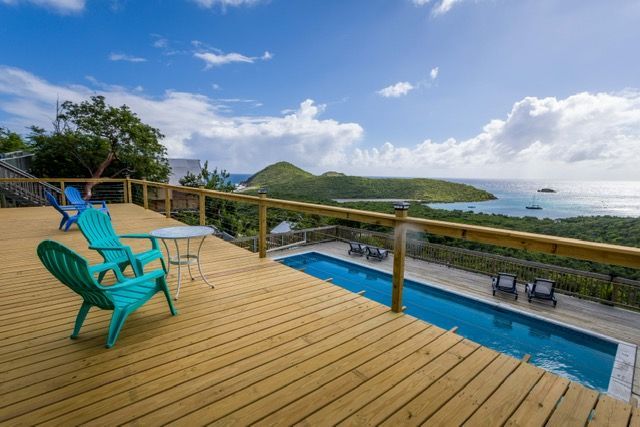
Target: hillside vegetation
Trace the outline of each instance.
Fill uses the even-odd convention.
[[[492,194],[469,185],[462,184],[433,179],[417,178],[406,179],[402,178],[372,178],[353,176],[347,176],[337,172],[329,172],[319,176],[314,175],[286,162],[280,162],[269,166],[249,178],[246,183],[248,192],[254,192],[257,188],[267,186],[270,197],[321,202],[337,199],[395,199],[418,200],[428,202],[481,201],[495,198]]]

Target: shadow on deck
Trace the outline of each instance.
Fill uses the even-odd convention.
[[[110,312],[91,310],[78,340],[68,339],[81,299],[55,280],[43,269],[34,252],[38,242],[52,237],[98,262],[97,255],[88,251],[79,230],[58,233],[56,213],[50,208],[0,209],[0,290],[2,294],[0,317],[0,422],[12,425],[41,423],[110,425],[133,422],[143,425],[175,424],[291,424],[299,422],[310,425],[363,424],[471,424],[583,425],[587,422],[605,425],[639,425],[640,412],[631,406],[479,345],[407,315],[392,313],[387,307],[214,238],[208,239],[203,249],[203,270],[217,289],[209,289],[201,279],[183,283],[177,317],[171,317],[160,293],[129,318],[114,349],[104,349]],[[111,205],[114,224],[119,233],[142,232],[179,223],[133,205]],[[176,279],[174,270],[168,281],[175,292]]]

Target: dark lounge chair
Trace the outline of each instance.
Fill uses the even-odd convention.
[[[371,259],[372,258],[376,260],[381,261],[386,258],[387,258],[388,254],[387,250],[372,246],[367,246],[366,249],[367,254],[366,255],[367,260]]]
[[[365,254],[365,248],[362,244],[355,242],[349,242],[350,248],[348,251],[349,256],[350,255],[356,255],[361,256]]]
[[[515,300],[519,299],[516,286],[516,275],[511,274],[507,273],[498,273],[497,277],[493,277],[492,284],[493,295],[495,296],[497,291],[498,291],[515,295]]]
[[[528,283],[525,288],[529,302],[531,302],[533,298],[552,301],[554,308],[557,304],[557,301],[554,295],[554,293],[556,282],[548,279],[536,278],[533,283]]]

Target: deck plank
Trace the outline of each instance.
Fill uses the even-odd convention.
[[[0,209],[0,292],[0,425],[125,424],[189,424],[330,425],[433,422],[494,421],[516,426],[587,422],[593,412],[592,425],[638,425],[640,414],[637,409],[478,345],[462,337],[403,314],[396,314],[374,301],[214,238],[207,239],[203,247],[202,268],[217,288],[211,289],[201,280],[185,280],[177,305],[179,316],[170,316],[165,302],[158,295],[129,318],[114,349],[104,349],[110,312],[91,310],[77,340],[68,340],[81,299],[51,278],[34,254],[40,240],[52,238],[68,245],[93,262],[100,262],[99,255],[87,249],[84,239],[75,227],[67,233],[57,231],[56,216],[51,208]],[[143,232],[180,223],[136,205],[111,205],[114,227],[121,233]],[[175,268],[167,279],[172,292],[176,290]],[[149,243],[133,241],[133,250],[144,250]],[[19,227],[27,221],[30,228]]]
[[[570,381],[567,379],[556,376],[546,371],[543,376],[527,395],[524,400],[513,414],[507,421],[505,425],[510,426],[532,426],[543,425],[546,423],[557,404],[566,391]]]
[[[558,404],[555,410],[552,414],[547,424],[550,426],[585,426],[590,417],[592,410],[596,404],[599,396],[598,392],[587,388],[577,383],[571,382],[566,393]]]
[[[608,426],[614,427],[619,426],[627,426],[629,423],[631,415],[631,407],[616,399],[606,396],[602,396],[599,400],[594,411],[594,415],[588,425],[601,427]]]

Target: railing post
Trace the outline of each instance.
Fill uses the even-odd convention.
[[[65,185],[64,181],[60,181],[61,195],[61,205],[66,205]]]
[[[148,186],[146,182],[146,180],[143,184],[143,203],[144,209],[148,209]]]
[[[132,192],[132,186],[129,175],[126,175],[126,179],[127,195],[127,199],[128,203],[133,203]]]
[[[166,218],[171,218],[171,189],[167,187],[165,187],[165,212]]]
[[[200,192],[199,195],[199,224],[203,227],[206,223],[206,215],[205,206],[206,196],[204,192]],[[202,185],[198,187],[201,189],[201,190],[205,188]]]
[[[258,241],[259,251],[259,258],[265,258],[266,256],[267,243],[266,239],[267,233],[267,207],[264,201],[267,196],[267,188],[259,188],[258,193],[260,198],[259,209],[259,237]]]
[[[393,271],[392,302],[391,307],[392,311],[398,313],[402,311],[402,299],[404,275],[406,244],[406,224],[401,220],[407,217],[409,205],[405,203],[394,204],[395,214],[397,219],[394,229]]]

